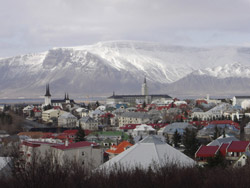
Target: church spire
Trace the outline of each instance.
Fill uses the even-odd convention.
[[[146,84],[146,75],[144,78],[144,84]]]
[[[46,92],[45,96],[49,96],[50,97],[51,96],[49,86],[49,84],[47,84],[46,87]]]

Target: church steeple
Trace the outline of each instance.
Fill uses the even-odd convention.
[[[49,84],[47,84],[46,87],[46,92],[45,96],[47,97],[51,97],[49,86]]]
[[[67,92],[66,97],[66,101],[65,99],[66,104],[69,104],[70,103],[69,94]]]
[[[49,84],[47,84],[46,87],[45,100],[45,106],[50,105],[51,105],[51,96],[49,86]]]

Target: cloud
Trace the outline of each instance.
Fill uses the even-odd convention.
[[[25,53],[29,51],[45,50],[54,46],[70,46],[88,44],[104,40],[140,40],[177,43],[181,44],[183,40],[185,44],[196,44],[196,41],[204,42],[209,41],[214,44],[219,40],[212,36],[217,33],[238,33],[239,37],[242,33],[248,33],[250,30],[249,19],[250,2],[246,0],[164,0],[97,0],[45,0],[41,1],[27,0],[7,0],[9,1],[0,0],[1,5],[0,10],[0,22],[1,26],[0,35],[0,43],[4,41],[5,51],[0,56],[9,55],[16,55],[13,53]],[[204,40],[198,40],[193,33],[198,33],[200,34],[210,32],[210,35],[204,34]]]

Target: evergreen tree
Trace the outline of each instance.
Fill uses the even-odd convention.
[[[220,132],[217,126],[218,125],[215,125],[214,130],[213,140],[217,139],[220,135]]]
[[[129,134],[129,136],[128,141],[132,144],[136,143],[134,141],[134,139],[132,135],[133,134]]]
[[[174,143],[174,147],[179,147],[179,143],[181,142],[181,136],[178,132],[177,130],[176,130],[173,136],[172,141]]]
[[[100,106],[100,105],[99,101],[96,101],[96,108]]]
[[[225,138],[226,137],[225,128],[223,130],[223,138]]]
[[[165,139],[166,143],[170,145],[171,144],[168,134],[165,134]]]
[[[75,140],[73,141],[78,142],[85,141],[85,134],[84,130],[80,127],[79,127],[78,131],[75,136]]]
[[[220,151],[213,157],[209,157],[207,160],[207,164],[204,166],[212,168],[213,167],[221,167],[225,168],[227,164],[226,163],[225,157],[224,157]]]
[[[198,121],[198,119],[195,115],[195,118],[194,116],[192,121]]]
[[[196,130],[191,130],[187,128],[186,128],[184,133],[183,136],[182,140],[183,144],[185,147],[184,153],[190,157],[193,158],[195,153],[197,150],[199,146],[199,142],[196,137]]]
[[[145,100],[142,105],[142,108],[145,109],[146,105],[146,104]]]
[[[234,115],[234,117],[233,121],[239,123],[239,121],[236,115]]]

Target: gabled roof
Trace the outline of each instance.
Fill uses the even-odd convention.
[[[111,146],[114,148],[106,150],[106,153],[119,154],[124,151],[129,147],[133,145],[127,141],[125,141],[121,142],[118,146],[113,145],[115,146]]]
[[[192,125],[186,122],[174,122],[176,123],[172,123],[160,129],[158,132],[166,133],[170,134],[174,134],[177,129],[177,131],[178,133],[183,134],[183,132],[184,132],[186,128],[192,129],[196,129],[197,128]]]
[[[247,148],[248,146],[249,148],[249,144],[250,142],[248,141],[232,141],[227,148],[227,152],[245,152]]]
[[[64,112],[63,114],[59,116],[59,119],[64,118],[73,118],[77,119],[74,115],[68,112]]]
[[[78,142],[67,145],[69,146],[61,145],[51,146],[53,147],[61,150],[65,150],[78,148],[85,147],[93,146],[97,146],[97,144],[95,143],[84,141],[80,142]]]
[[[90,122],[91,123],[96,122],[94,119],[88,116],[84,117],[83,116],[80,120],[79,118],[79,121],[85,123],[89,123]]]
[[[159,165],[171,164],[175,164],[179,166],[192,166],[196,164],[194,160],[193,160],[184,154],[162,141],[154,135],[150,135],[148,136],[138,143],[132,146],[120,154],[116,156],[102,165],[100,168],[109,170],[111,168],[117,166],[115,165],[120,165],[124,167],[125,168],[137,167],[138,166],[144,168],[148,168],[150,165],[153,169],[154,168],[154,164]]]
[[[198,150],[195,155],[195,157],[214,157],[216,153],[219,149],[219,146],[206,146],[202,145]]]
[[[216,138],[218,139],[214,140],[208,144],[206,145],[209,146],[219,146],[224,143],[231,143],[233,141],[239,141],[236,137],[232,136],[228,137],[222,138]]]
[[[152,126],[144,124],[142,124],[137,126],[136,127],[134,130],[135,131],[155,131],[154,127],[153,129]]]
[[[229,146],[229,143],[224,143],[220,146],[219,151],[223,154],[221,155],[225,156],[227,151],[227,147]]]

